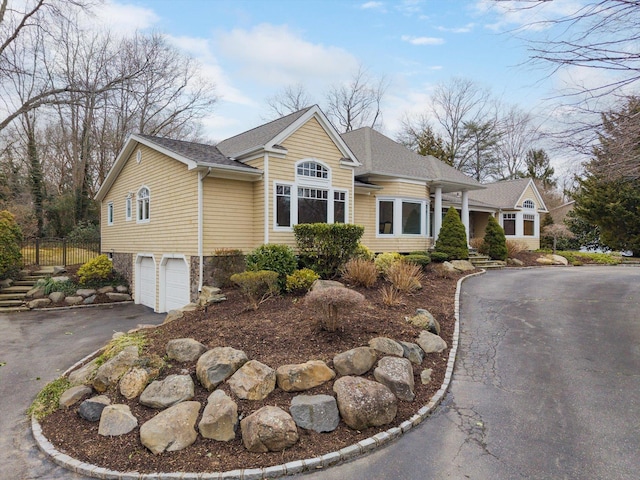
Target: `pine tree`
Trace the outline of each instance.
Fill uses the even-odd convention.
[[[443,220],[442,224],[435,247],[435,251],[445,253],[449,256],[449,259],[468,259],[469,255],[466,233],[465,228],[461,221],[456,208],[450,207]]]
[[[482,251],[492,259],[506,261],[508,253],[506,243],[506,238],[503,229],[491,214],[488,219],[488,223],[485,232],[483,243]]]

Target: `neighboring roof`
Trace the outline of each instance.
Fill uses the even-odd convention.
[[[573,209],[575,205],[575,200],[570,201],[549,210],[549,214],[550,214],[554,222],[555,223],[559,224],[563,223],[568,213]]]
[[[485,184],[486,190],[469,192],[469,200],[478,201],[487,203],[503,209],[511,209],[520,208],[519,202],[526,189],[531,185],[537,197],[536,202],[539,211],[546,211],[546,207],[532,179],[528,178],[522,178],[524,179],[506,180],[488,184]]]
[[[422,156],[369,127],[363,127],[341,135],[344,140],[356,156],[362,165],[355,170],[356,176],[365,177],[373,175],[389,176],[423,181],[442,185],[445,192],[448,185],[457,191],[463,187],[470,190],[484,188],[478,182],[459,171],[432,156]]]

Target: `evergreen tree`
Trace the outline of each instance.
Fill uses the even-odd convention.
[[[503,229],[491,214],[488,219],[488,224],[485,231],[482,250],[487,255],[492,259],[506,261],[508,254],[505,234]]]
[[[435,247],[435,251],[445,253],[449,256],[449,259],[468,259],[469,255],[466,233],[465,228],[461,221],[456,208],[450,207],[443,220],[442,224]]]

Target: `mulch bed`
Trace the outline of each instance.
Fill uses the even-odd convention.
[[[416,308],[427,308],[441,324],[441,337],[451,346],[454,324],[454,297],[457,280],[463,275],[454,273],[443,278],[427,267],[422,290],[413,295],[405,295],[401,306],[393,307],[384,306],[378,289],[381,283],[372,289],[357,288],[368,300],[361,310],[344,314],[339,331],[332,333],[321,329],[319,321],[304,303],[302,298],[289,295],[271,299],[263,303],[257,311],[248,311],[242,298],[236,290],[225,291],[228,301],[186,314],[183,318],[147,331],[149,343],[145,353],[165,357],[165,344],[171,339],[189,337],[194,338],[209,347],[230,346],[245,351],[249,359],[255,359],[272,367],[318,359],[325,361],[331,367],[334,354],[368,343],[373,337],[384,336],[397,340],[414,341],[421,330],[405,322],[405,317],[414,315]],[[442,353],[426,355],[421,367],[414,365],[415,389],[416,398],[413,402],[398,401],[398,415],[392,424],[360,431],[351,430],[341,421],[335,432],[319,433],[299,428],[300,441],[285,451],[259,454],[248,452],[241,442],[239,430],[235,441],[219,442],[199,437],[193,445],[181,451],[154,455],[140,443],[138,429],[120,437],[102,437],[98,435],[98,424],[82,420],[75,407],[58,411],[42,421],[43,433],[59,450],[79,460],[118,471],[159,472],[208,472],[271,466],[300,459],[316,457],[342,448],[398,425],[413,416],[442,385],[449,353],[449,348]],[[235,398],[225,383],[219,386],[237,402],[241,418],[266,405],[274,405],[288,411],[291,400],[297,394],[332,394],[333,381],[305,392],[288,393],[276,388],[264,401],[248,401]],[[204,406],[210,393],[198,384],[195,373],[195,364],[179,364],[173,363],[162,370],[161,377],[176,373],[190,373],[196,386],[195,400]],[[125,399],[116,391],[108,393],[112,403],[128,404],[141,425],[159,412]],[[421,383],[420,372],[426,368],[434,369],[428,386]],[[366,377],[373,380],[371,372]]]

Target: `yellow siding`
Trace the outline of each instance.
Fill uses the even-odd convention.
[[[526,245],[528,250],[536,250],[540,248],[540,240],[539,238],[531,237],[521,237],[517,239],[520,243],[522,243]]]
[[[526,200],[531,200],[535,203],[536,210],[540,209],[542,206],[538,200],[538,198],[533,189],[530,183],[527,188],[524,192],[520,199],[520,204],[519,202],[518,207],[522,207],[522,203]]]

